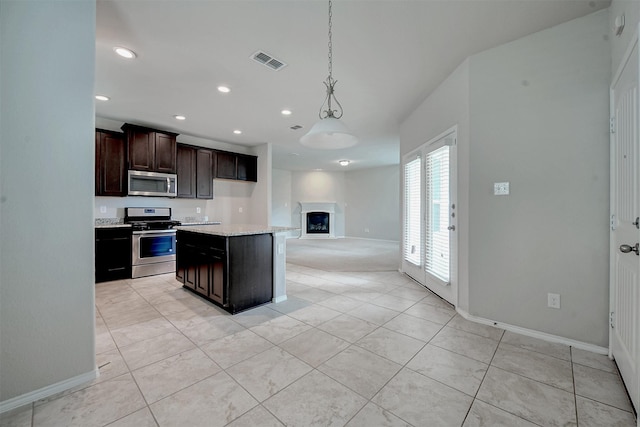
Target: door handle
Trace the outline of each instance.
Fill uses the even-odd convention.
[[[640,255],[640,247],[639,243],[637,243],[633,246],[632,246],[625,244],[621,245],[619,248],[622,253],[627,253],[632,252],[632,251],[636,253],[636,255]]]
[[[448,230],[453,231],[455,231],[455,225],[450,225],[449,227],[448,225]]]

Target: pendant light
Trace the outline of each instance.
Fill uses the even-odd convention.
[[[329,74],[324,83],[326,87],[326,96],[324,101],[320,108],[319,114],[320,120],[311,128],[309,132],[300,139],[301,144],[312,148],[323,149],[340,149],[350,147],[356,144],[358,141],[357,137],[351,133],[344,123],[339,120],[343,114],[343,108],[335,96],[334,89],[337,82],[332,76],[332,1],[329,0],[328,63]],[[337,109],[332,108],[335,102]]]

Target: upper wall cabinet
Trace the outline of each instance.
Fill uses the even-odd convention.
[[[237,154],[237,179],[247,181],[257,182],[257,157],[248,155]]]
[[[177,154],[178,198],[188,198],[213,199],[213,181],[212,171],[214,151],[207,149],[179,144],[177,146]]]
[[[176,173],[177,153],[177,149],[176,138],[177,134],[129,124],[123,124],[122,129],[125,133],[128,145],[128,157],[129,169],[153,172],[172,173]]]
[[[126,184],[126,145],[124,135],[120,133],[96,129],[95,138],[95,196],[125,196],[127,191]]]
[[[257,157],[249,155],[220,151],[216,151],[215,159],[215,177],[219,179],[227,179],[247,181],[257,182]]]

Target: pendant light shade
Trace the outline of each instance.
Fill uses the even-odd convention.
[[[325,149],[339,149],[351,147],[357,144],[358,140],[340,120],[333,117],[327,117],[315,123],[309,132],[300,139],[301,144],[312,148]]]
[[[349,131],[345,124],[338,120],[343,116],[343,111],[342,107],[335,96],[334,92],[337,81],[333,79],[332,70],[332,1],[329,0],[329,29],[328,33],[329,39],[328,46],[329,50],[328,57],[328,67],[329,73],[327,78],[324,83],[326,87],[326,95],[325,100],[321,106],[319,114],[320,120],[311,128],[309,132],[300,139],[300,143],[308,147],[320,149],[340,149],[350,147],[357,144],[358,140],[356,136]],[[334,103],[337,108],[334,109]]]

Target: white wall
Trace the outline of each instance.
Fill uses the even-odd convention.
[[[92,377],[95,368],[94,337],[94,248],[93,224],[94,160],[94,116],[93,93],[95,53],[95,2],[42,0],[37,2],[3,0],[0,4],[0,60],[2,64],[0,79],[0,242],[0,398],[3,403],[59,382],[84,376]]]
[[[272,174],[272,225],[277,226],[283,226],[288,227],[292,226],[292,205],[291,201],[292,181],[292,171],[273,169]]]
[[[473,315],[606,347],[608,342],[608,200],[609,180],[608,87],[610,80],[610,45],[605,36],[608,32],[608,10],[603,10],[470,57],[470,143],[469,258],[470,296],[469,312]],[[510,181],[511,196],[492,195],[493,182]],[[547,296],[549,292],[561,294],[561,310],[547,308]]]
[[[335,216],[335,233],[336,237],[345,237],[345,173],[339,172],[311,171],[313,172],[292,172],[291,194],[292,216],[292,226],[296,227],[300,227],[301,221],[301,210],[299,202],[336,202],[337,206]]]
[[[347,202],[345,224],[346,236],[353,237],[400,241],[400,208],[399,185],[399,173],[400,169],[398,165],[345,172],[346,194],[345,198]]]
[[[457,234],[458,244],[458,306],[464,310],[468,310],[469,280],[468,270],[469,256],[469,140],[469,60],[465,60],[402,124],[400,129],[401,157],[454,126],[457,126],[458,198],[457,202],[458,208]]]

